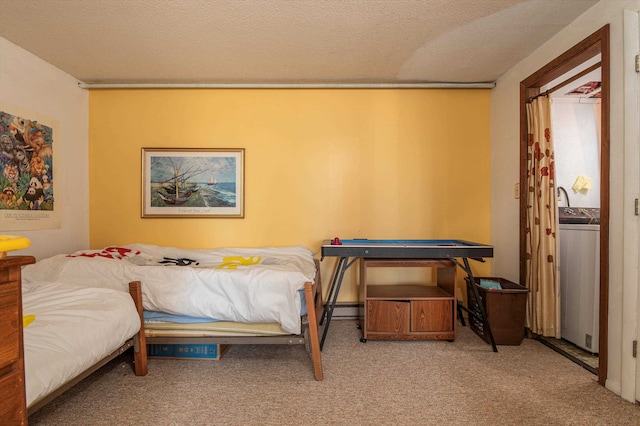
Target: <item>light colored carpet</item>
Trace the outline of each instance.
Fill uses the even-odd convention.
[[[406,342],[372,341],[361,343],[355,321],[333,321],[322,352],[325,380],[317,383],[313,377],[310,358],[302,346],[233,346],[220,361],[174,360],[149,360],[149,374],[145,377],[135,377],[128,357],[107,366],[29,418],[32,425],[399,425],[466,424],[489,425],[640,425],[640,407],[625,401],[599,385],[594,375],[537,341],[525,339],[521,346],[498,346],[498,354],[466,327],[459,326],[456,342]]]

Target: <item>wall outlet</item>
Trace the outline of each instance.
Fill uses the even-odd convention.
[[[520,195],[520,183],[516,183],[514,189],[514,197],[515,199],[519,199]]]

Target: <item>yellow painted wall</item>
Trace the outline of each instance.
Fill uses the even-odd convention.
[[[463,239],[490,244],[490,166],[489,89],[183,89],[125,90],[92,90],[90,96],[89,152],[90,156],[90,245],[94,248],[139,242],[188,248],[235,246],[255,247],[260,246],[305,245],[319,252],[322,240],[337,237],[344,238]],[[141,147],[245,148],[245,218],[195,218],[181,219],[141,218]],[[339,297],[341,301],[357,301],[356,268],[351,269]],[[325,292],[336,259],[327,258],[322,265]],[[489,274],[488,264],[474,264],[478,275]]]

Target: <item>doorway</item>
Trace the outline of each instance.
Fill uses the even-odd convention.
[[[551,98],[551,123],[554,143],[555,175],[559,225],[555,235],[559,245],[560,299],[560,339],[540,335],[540,341],[594,374],[598,374],[599,326],[599,280],[600,176],[601,56],[597,55],[540,89]]]
[[[604,386],[606,381],[607,365],[608,288],[609,228],[609,166],[609,111],[610,105],[609,26],[606,25],[540,69],[520,83],[520,188],[527,188],[527,127],[526,102],[530,97],[540,94],[541,88],[598,55],[601,57],[601,115],[600,138],[600,223],[599,238],[600,242],[599,257],[599,340],[598,351],[599,355],[598,382]],[[526,282],[526,219],[527,197],[520,197],[519,237],[520,241],[520,282]]]

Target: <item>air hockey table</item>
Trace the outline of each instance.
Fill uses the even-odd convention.
[[[469,260],[484,262],[484,258],[493,258],[493,246],[462,240],[446,240],[442,239],[424,240],[409,240],[341,239],[335,238],[331,240],[324,240],[321,247],[321,258],[337,256],[338,260],[320,322],[324,327],[320,345],[321,350],[324,344],[345,272],[360,258],[391,259],[447,259],[453,262],[465,272],[470,281],[476,300],[481,300],[476,287]],[[480,315],[494,352],[498,352],[484,308],[480,302],[479,307]],[[458,312],[461,308],[472,314],[476,314],[458,304]]]

